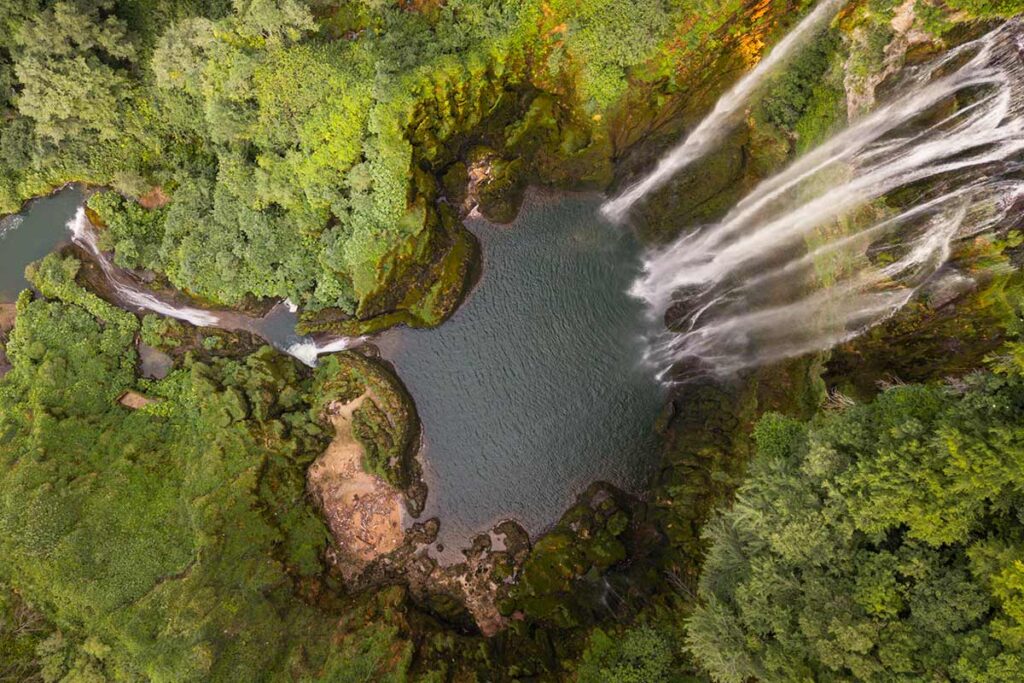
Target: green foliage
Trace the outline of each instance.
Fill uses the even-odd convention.
[[[606,484],[596,483],[584,492],[553,528],[538,540],[526,561],[517,582],[508,587],[507,595],[499,606],[506,615],[518,610],[524,613],[526,619],[564,629],[576,627],[589,622],[599,597],[587,594],[583,587],[628,557],[626,546],[632,519],[632,509],[619,493]]]
[[[699,588],[702,604],[689,622],[689,648],[718,681],[741,681],[747,678],[888,681],[941,677],[956,681],[1004,681],[1006,673],[1024,666],[1019,559],[1024,551],[1019,515],[1024,467],[1024,380],[1019,376],[973,376],[962,395],[942,386],[909,386],[890,389],[872,403],[817,417],[804,429],[780,417],[769,417],[755,430],[760,453],[734,505],[706,530],[712,543]]]
[[[21,27],[16,37],[15,72],[21,88],[17,101],[19,111],[35,120],[38,132],[57,142],[89,132],[97,133],[102,139],[114,139],[120,132],[119,119],[129,95],[130,79],[125,67],[135,57],[135,49],[127,38],[127,26],[112,14],[113,0],[82,2],[67,0],[57,3]]]
[[[403,488],[411,484],[413,449],[420,428],[412,400],[397,380],[376,363],[356,353],[347,352],[332,355],[322,360],[315,373],[313,389],[315,415],[319,415],[333,402],[349,403],[365,394],[364,403],[353,413],[352,433],[364,448],[363,469],[380,477],[394,486]]]
[[[145,0],[63,1],[41,8],[26,4],[9,13],[0,42],[0,67],[10,44],[10,69],[0,68],[0,88],[17,72],[19,113],[7,119],[0,134],[0,208],[13,209],[23,199],[71,179],[112,186],[125,195],[139,197],[158,184],[173,199],[169,208],[149,213],[107,195],[94,201],[110,228],[104,246],[114,250],[118,263],[157,269],[176,286],[218,303],[237,304],[247,296],[288,297],[310,311],[332,309],[366,318],[382,313],[376,302],[388,301],[393,310],[433,324],[444,317],[456,300],[447,290],[451,247],[428,210],[440,192],[439,181],[421,173],[420,157],[457,155],[462,139],[495,119],[495,133],[504,138],[506,108],[534,81],[555,90],[559,102],[544,119],[545,143],[562,156],[605,154],[610,148],[593,145],[596,123],[577,114],[577,93],[594,112],[614,106],[625,92],[630,72],[656,53],[689,3],[668,0],[559,2],[545,8],[536,0],[452,0],[404,9],[393,3],[307,3],[301,0],[199,0],[162,3]],[[489,188],[495,203],[513,212],[528,165],[524,159],[509,158],[509,184]],[[522,143],[522,155],[532,157],[538,142],[536,125],[509,127],[510,149]],[[607,179],[607,158],[600,164],[580,163],[580,173]],[[558,32],[541,35],[548,20]]]
[[[53,631],[52,625],[48,623],[44,617],[30,606],[6,584],[0,584],[0,683],[24,683],[28,681],[39,680],[42,664],[37,652],[42,644]]]
[[[840,34],[836,31],[827,31],[802,50],[799,54],[772,82],[761,103],[768,121],[784,129],[792,130],[812,105],[815,90],[830,67],[831,62],[840,44]]]
[[[947,0],[946,4],[952,9],[965,11],[972,18],[993,18],[997,17],[1010,18],[1024,11],[1024,4],[1019,0]]]
[[[148,210],[114,192],[101,192],[90,196],[87,205],[99,218],[105,229],[100,232],[101,248],[115,251],[115,262],[119,267],[135,269],[160,269],[162,265],[159,250],[163,240],[163,229],[164,209]]]
[[[67,295],[63,301],[33,300],[27,292],[19,301],[17,322],[8,347],[13,368],[0,382],[0,550],[5,558],[0,575],[45,612],[64,632],[38,644],[40,664],[48,680],[255,680],[292,675],[317,679],[325,663],[338,617],[303,600],[302,590],[318,581],[329,536],[305,495],[305,469],[326,445],[326,432],[312,416],[310,386],[292,360],[266,348],[248,358],[201,363],[190,359],[164,381],[145,383],[145,394],[156,402],[134,412],[119,405],[118,396],[135,386],[134,326],[120,322],[72,281],[78,262],[50,257],[34,272],[36,285],[50,296]],[[388,649],[403,647],[395,631],[371,637]]]
[[[565,49],[582,72],[581,90],[583,96],[592,99],[595,110],[604,110],[616,103],[627,89],[627,70],[631,67],[641,64],[652,56],[672,26],[671,3],[664,0],[591,0],[582,3],[564,0],[551,4],[556,12],[564,12],[570,16]],[[557,70],[563,53],[557,51],[552,54],[550,65]]]
[[[186,333],[184,326],[176,320],[153,314],[148,314],[143,317],[140,332],[140,337],[143,343],[158,349],[173,349],[180,345]]]
[[[626,630],[624,634],[609,634],[599,628],[592,632],[587,647],[581,658],[577,679],[578,683],[605,683],[612,680],[618,683],[663,683],[673,680],[673,652],[671,642],[659,632],[649,627],[643,626]]]

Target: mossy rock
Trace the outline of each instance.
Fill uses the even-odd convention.
[[[429,229],[434,236],[424,240],[431,245],[431,254],[425,261],[418,248],[413,247],[407,262],[395,256],[401,275],[395,275],[393,280],[362,303],[355,317],[339,309],[331,309],[302,315],[296,330],[303,334],[327,333],[354,336],[370,335],[401,324],[417,328],[438,326],[454,312],[470,287],[471,269],[477,258],[479,247],[475,238],[460,222],[453,209],[441,204],[436,211],[432,209],[427,213],[432,217]]]

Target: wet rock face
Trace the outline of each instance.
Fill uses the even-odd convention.
[[[939,272],[925,288],[924,293],[929,306],[933,309],[937,310],[955,302],[977,288],[977,283],[973,279],[962,274],[950,266]]]
[[[503,615],[560,628],[571,628],[591,621],[595,616],[596,605],[587,598],[594,592],[588,589],[600,583],[608,570],[626,560],[632,545],[631,532],[636,526],[638,506],[630,497],[608,484],[598,482],[585,491],[551,531],[538,540],[516,577],[516,581],[508,585],[498,606]]]

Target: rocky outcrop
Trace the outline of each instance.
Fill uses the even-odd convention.
[[[354,414],[371,396],[367,391],[356,399],[346,403],[334,402],[328,408],[329,419],[335,430],[335,436],[325,452],[313,463],[307,474],[308,489],[320,506],[335,543],[330,552],[334,564],[346,579],[352,580],[376,559],[397,549],[404,539],[402,493],[381,479],[363,469],[364,449],[353,433]]]

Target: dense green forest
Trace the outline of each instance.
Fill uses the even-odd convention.
[[[272,349],[121,310],[91,288],[89,264],[69,249],[32,265],[4,351],[12,368],[0,378],[0,681],[558,681],[643,683],[701,681],[1015,681],[1024,679],[1024,311],[1019,233],[981,236],[954,256],[980,283],[948,313],[914,305],[859,340],[827,352],[754,371],[725,386],[710,381],[679,388],[659,420],[662,466],[646,497],[592,489],[520,557],[492,565],[503,629],[486,637],[449,587],[417,584],[384,568],[360,583],[347,582],[334,565],[331,533],[307,492],[306,471],[332,440],[325,405],[372,391],[388,404],[359,412],[352,430],[367,451],[364,467],[401,488],[415,479],[403,459],[415,439],[415,410],[384,364],[354,353],[336,354],[313,371]],[[201,303],[252,308],[285,296],[300,305],[306,330],[375,331],[394,324],[439,325],[458,305],[478,254],[460,219],[474,206],[490,219],[511,221],[530,183],[571,190],[617,188],[675,141],[814,4],[797,0],[0,0],[0,213],[72,181],[104,189],[90,197],[89,210],[118,266],[144,271]],[[760,94],[722,146],[639,211],[637,232],[651,244],[667,240],[684,227],[722,214],[748,189],[867,107],[885,76],[976,35],[992,22],[1024,12],[1021,0],[853,0]],[[164,379],[144,379],[139,372],[138,339],[172,354],[174,367]]]

